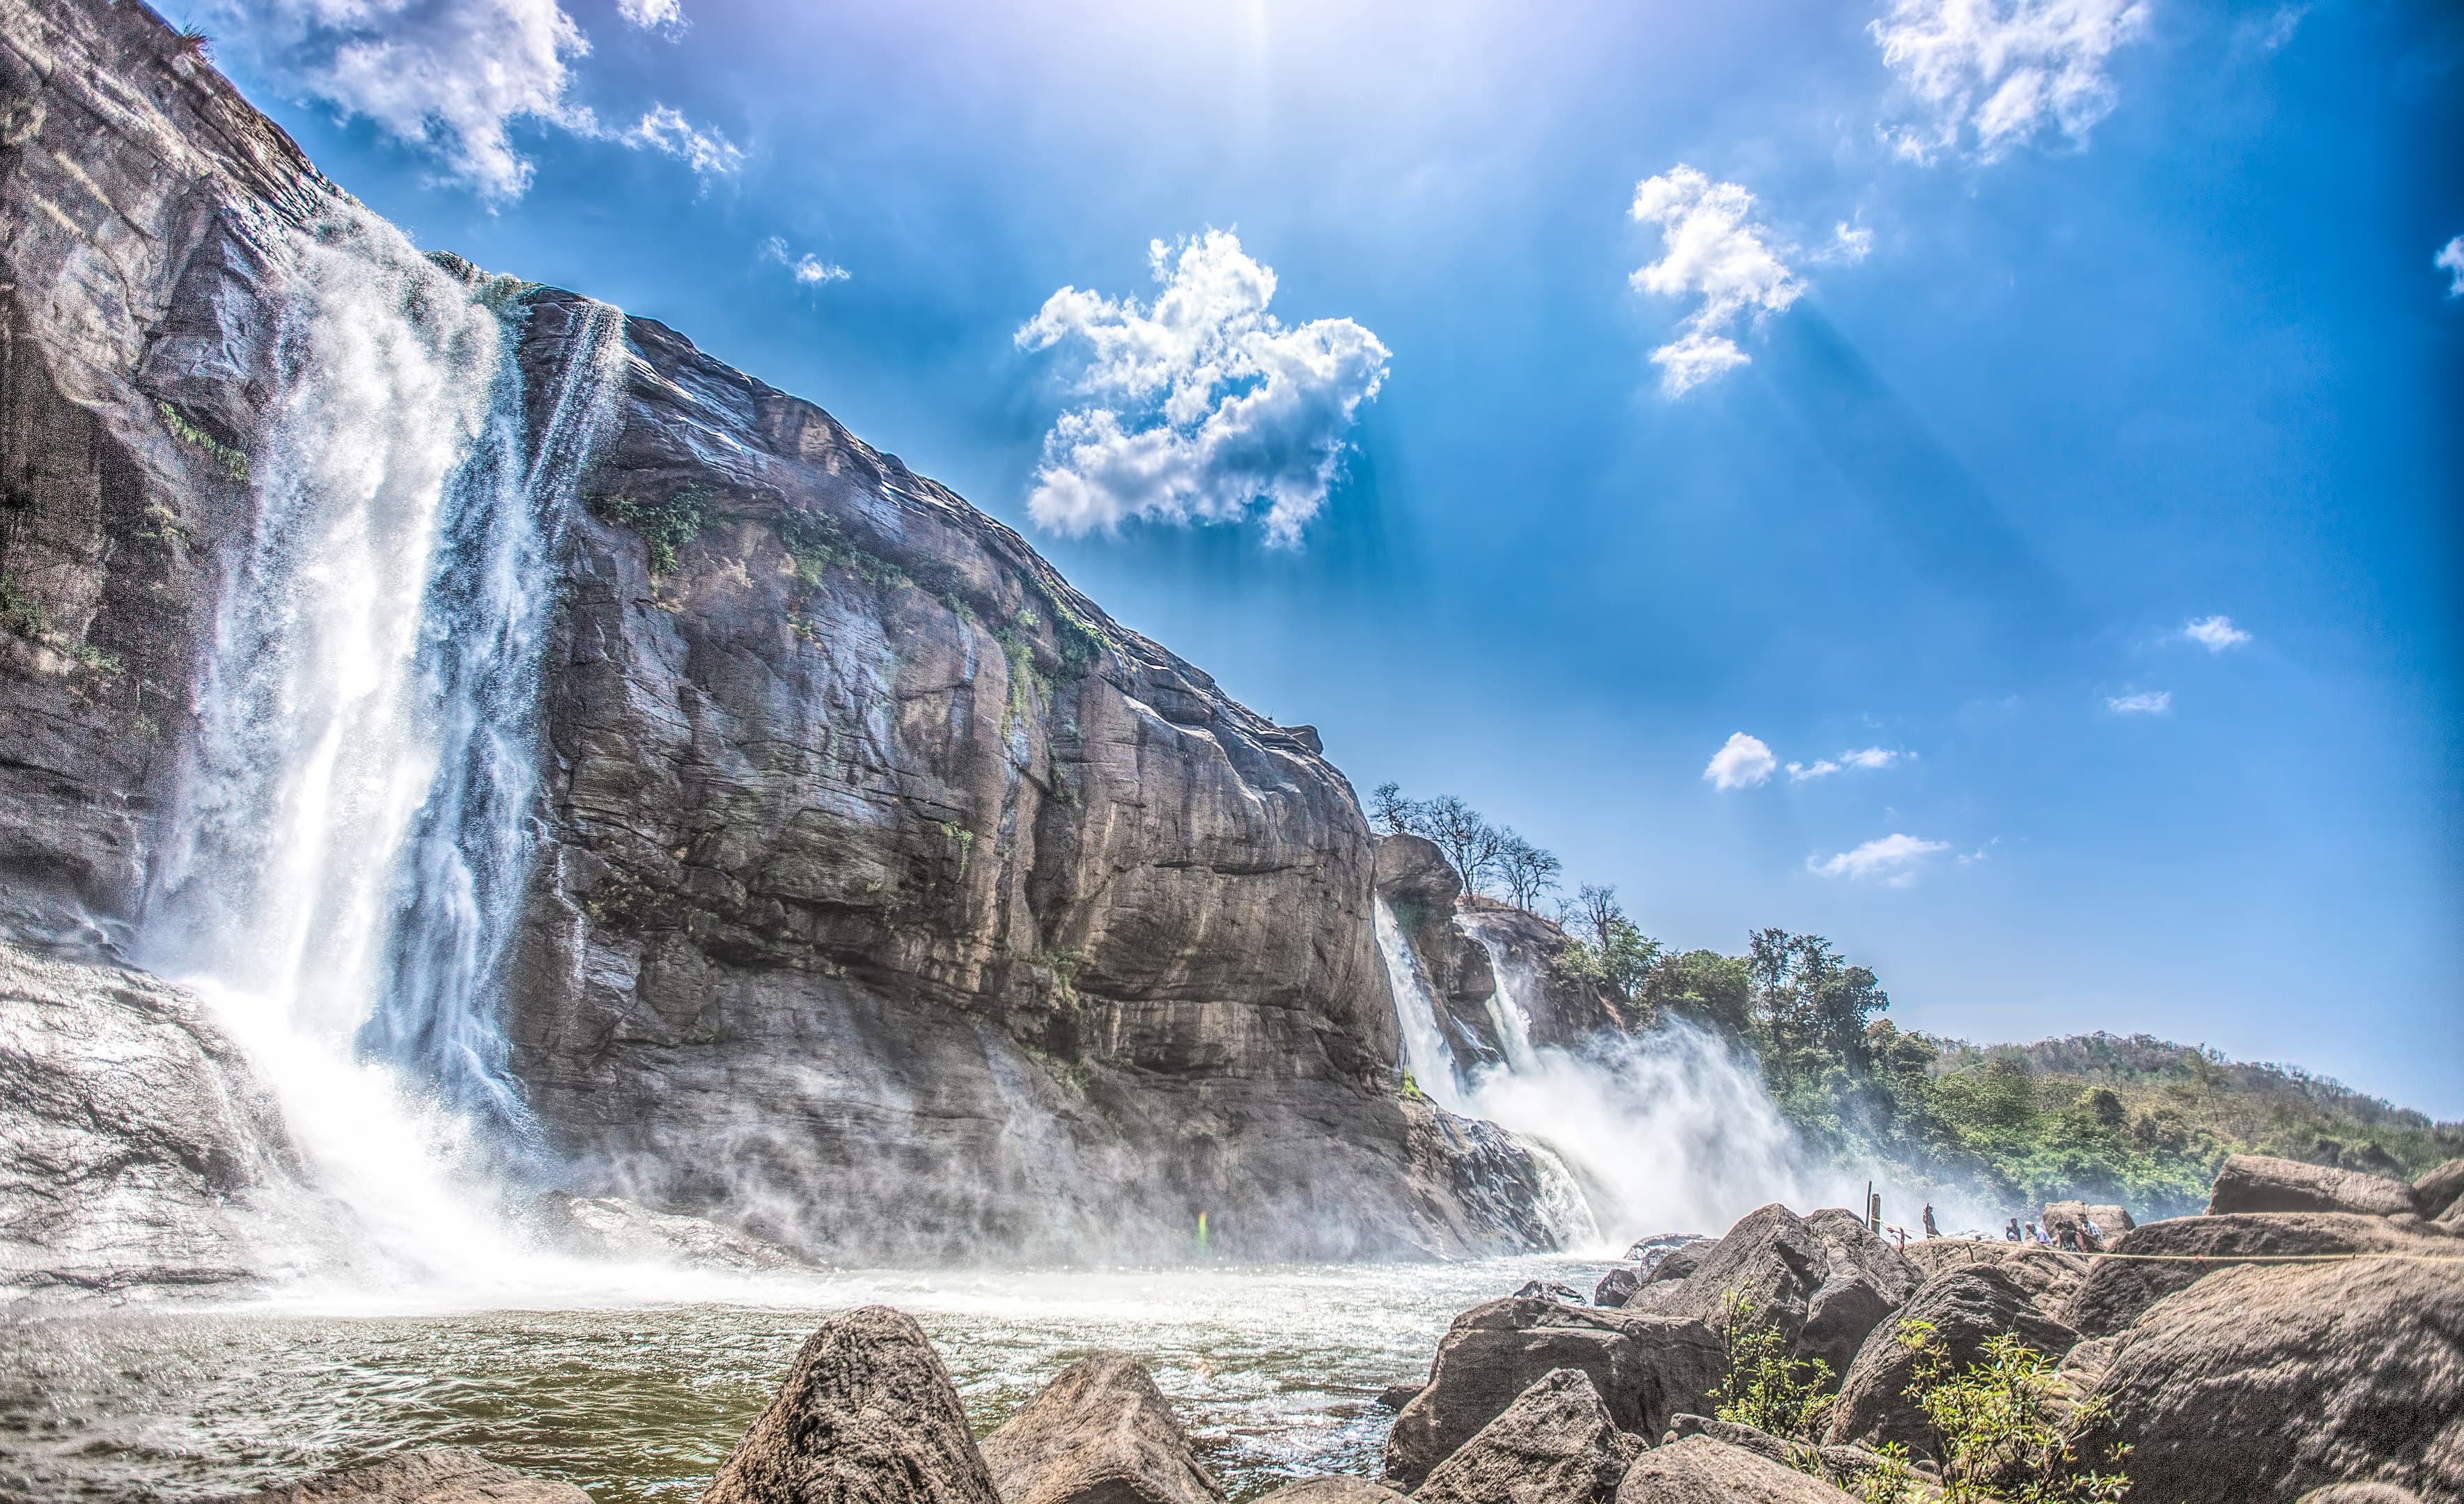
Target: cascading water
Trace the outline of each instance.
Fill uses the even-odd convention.
[[[1464,1111],[1463,1083],[1439,1023],[1435,1007],[1421,980],[1418,963],[1386,898],[1377,895],[1373,902],[1373,928],[1384,962],[1397,1010],[1407,1067],[1416,1085],[1441,1107],[1460,1114]]]
[[[354,1264],[374,1258],[415,1279],[482,1276],[520,1251],[472,1178],[528,1121],[507,1078],[492,990],[532,857],[538,658],[548,595],[540,586],[557,528],[624,356],[619,314],[589,305],[534,440],[515,353],[522,316],[501,282],[466,283],[423,257],[389,225],[341,207],[282,247],[286,301],[275,339],[280,390],[252,458],[253,530],[224,581],[167,843],[155,864],[142,946],[152,965],[197,984],[275,1084],[320,1192],[338,1198],[362,1225],[340,1232]]]
[[[1489,956],[1495,984],[1488,1000],[1488,1012],[1497,1030],[1508,1069],[1529,1073],[1537,1063],[1530,1035],[1529,1014],[1521,999],[1521,987],[1528,984],[1527,966],[1493,936],[1484,931],[1477,936]],[[1516,973],[1511,983],[1508,978],[1509,970]]]

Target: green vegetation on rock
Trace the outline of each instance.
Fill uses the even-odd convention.
[[[704,493],[699,488],[686,487],[667,497],[644,499],[622,494],[598,495],[587,498],[586,505],[595,515],[636,532],[648,544],[649,568],[654,577],[673,573],[679,549],[698,534],[705,523]]]

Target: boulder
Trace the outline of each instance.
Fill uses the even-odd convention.
[[[659,1212],[617,1197],[583,1197],[556,1190],[539,1197],[539,1211],[552,1239],[582,1253],[602,1258],[676,1263],[691,1267],[753,1272],[807,1268],[807,1261],[786,1248],[701,1217]]]
[[[1640,1445],[1618,1429],[1589,1377],[1579,1371],[1560,1368],[1547,1374],[1434,1469],[1414,1494],[1420,1504],[1609,1504]]]
[[[1389,1385],[1380,1391],[1375,1403],[1384,1408],[1398,1412],[1425,1388],[1425,1383]]]
[[[1777,1328],[1796,1356],[1826,1362],[1835,1375],[1844,1372],[1871,1329],[1910,1296],[1922,1278],[1919,1269],[1846,1211],[1828,1208],[1802,1219],[1775,1203],[1749,1214],[1705,1253],[1692,1273],[1678,1280],[1655,1280],[1631,1296],[1622,1310],[1688,1318],[1719,1328],[1731,1319],[1727,1300],[1732,1291],[1747,1303],[1751,1323]]]
[[[2256,1212],[2339,1212],[2381,1216],[2418,1211],[2412,1186],[2379,1175],[2268,1156],[2234,1155],[2228,1158],[2213,1186],[2207,1214]]]
[[[1905,1254],[1928,1280],[1957,1269],[1984,1266],[1998,1269],[2025,1289],[2038,1310],[2057,1319],[2088,1272],[2089,1257],[2033,1244],[1973,1239],[1942,1238],[1910,1245]]]
[[[1063,1371],[1038,1395],[981,1443],[981,1452],[1003,1504],[1223,1504],[1223,1489],[1197,1460],[1187,1437],[1146,1366],[1123,1353],[1106,1352],[1087,1357]]]
[[[2041,1224],[2060,1248],[2069,1248],[2075,1237],[2080,1247],[2093,1251],[2136,1226],[2125,1208],[2113,1204],[2090,1204],[2078,1200],[2046,1203],[2041,1215]],[[2091,1223],[2096,1230],[2092,1235],[2088,1230]]]
[[[1693,1414],[1679,1414],[1661,1439],[1664,1445],[1690,1436],[1704,1436],[1727,1446],[1738,1448],[1794,1468],[1800,1460],[1811,1457],[1815,1449],[1804,1443],[1789,1441],[1747,1424]]]
[[[1636,1241],[1623,1255],[1626,1260],[1641,1265],[1641,1273],[1649,1274],[1669,1255],[1684,1248],[1714,1243],[1716,1239],[1695,1233],[1663,1233],[1650,1235]]]
[[[1342,1475],[1315,1475],[1291,1482],[1253,1500],[1250,1504],[1404,1504],[1408,1496],[1371,1480]]]
[[[2427,1172],[2412,1183],[2416,1210],[2425,1218],[2438,1220],[2464,1197],[2464,1158],[2451,1160]]]
[[[1622,1307],[1634,1292],[1641,1287],[1645,1276],[1639,1268],[1629,1265],[1619,1265],[1609,1270],[1595,1285],[1591,1303],[1603,1309]]]
[[[2139,1227],[2112,1243],[2116,1254],[2163,1255],[2160,1259],[2102,1258],[2093,1260],[2088,1273],[2059,1313],[2059,1319],[2085,1336],[2100,1337],[2121,1332],[2159,1299],[2189,1287],[2216,1271],[2254,1257],[2446,1249],[2453,1245],[2441,1235],[2409,1233],[2383,1218],[2347,1213],[2231,1213],[2164,1220]]]
[[[1874,1328],[1845,1376],[1825,1440],[1833,1444],[1900,1444],[1918,1453],[1931,1453],[1935,1439],[1924,1414],[1906,1392],[1917,1364],[1917,1355],[1899,1339],[1908,1321],[1930,1321],[1954,1364],[1963,1367],[1978,1360],[1988,1337],[2013,1332],[2028,1345],[2057,1361],[2066,1355],[2079,1340],[2076,1331],[2044,1316],[2031,1299],[2030,1292],[2003,1269],[1982,1265],[1953,1271],[1926,1281],[1894,1318]]]
[[[2420,1497],[2408,1490],[2391,1485],[2376,1483],[2350,1483],[2331,1485],[2302,1494],[2297,1504],[2422,1504]]]
[[[943,1363],[919,1326],[908,1316],[888,1307],[870,1305],[826,1322],[805,1341],[778,1394],[737,1443],[701,1497],[703,1504],[822,1504],[825,1501],[861,1501],[865,1504],[1003,1504]]]
[[[1745,1450],[1697,1434],[1669,1442],[1643,1454],[1628,1471],[1617,1495],[1617,1504],[1850,1504],[1852,1496],[1823,1480]]]
[[[1562,1283],[1535,1279],[1527,1282],[1515,1292],[1515,1297],[1551,1299],[1579,1306],[1590,1303],[1578,1290]]]
[[[1689,1277],[1717,1245],[1719,1240],[1706,1238],[1667,1250],[1645,1273],[1641,1281],[1645,1284],[1680,1280]]]
[[[2305,1491],[2335,1483],[2391,1483],[2433,1499],[2464,1498],[2464,1265],[2390,1256],[2320,1265],[2241,1266],[2211,1275],[2149,1308],[2123,1339],[2096,1391],[2111,1406],[2110,1440],[2127,1444],[2132,1496],[2181,1504],[2256,1504],[2296,1499]]]
[[[468,1449],[438,1447],[398,1452],[246,1496],[249,1504],[589,1504],[588,1495],[571,1484],[529,1475],[488,1460]]]
[[[1548,1300],[1508,1297],[1474,1308],[1457,1319],[1440,1343],[1429,1383],[1397,1414],[1385,1451],[1386,1478],[1405,1488],[1415,1488],[1442,1461],[1552,1369],[1575,1369],[1586,1375],[1619,1429],[1653,1436],[1680,1410],[1696,1409],[1725,1373],[1725,1358],[1719,1339],[1706,1324],[1690,1319],[1598,1311]]]

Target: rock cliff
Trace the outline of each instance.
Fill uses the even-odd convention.
[[[827,1256],[1148,1255],[1186,1250],[1205,1214],[1215,1248],[1253,1254],[1367,1255],[1541,1244],[1529,1160],[1504,1136],[1397,1094],[1394,1014],[1369,922],[1377,853],[1350,787],[1308,728],[1278,727],[1229,700],[1204,673],[1107,618],[1006,528],[853,437],[821,409],[725,367],[655,320],[630,318],[612,427],[557,535],[552,633],[539,676],[542,837],[497,1003],[512,1067],[561,1184],[729,1220]],[[282,400],[283,242],[355,207],[155,13],[132,0],[0,0],[0,932],[49,949],[123,955],[142,917],[214,614],[253,512],[249,454]],[[576,354],[582,298],[532,288],[509,296],[524,376],[551,374]]]

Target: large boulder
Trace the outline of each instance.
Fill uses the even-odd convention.
[[[1441,1342],[1428,1383],[1397,1415],[1384,1460],[1388,1480],[1414,1489],[1442,1461],[1552,1369],[1574,1369],[1586,1375],[1620,1430],[1655,1436],[1675,1412],[1701,1407],[1701,1399],[1718,1384],[1726,1364],[1721,1343],[1707,1324],[1685,1318],[1605,1312],[1542,1299],[1508,1298],[1475,1307],[1456,1319]]]
[[[2424,1174],[2412,1183],[2416,1209],[2424,1218],[2438,1220],[2464,1197],[2464,1157],[2448,1161]]]
[[[888,1307],[870,1305],[826,1322],[806,1341],[777,1395],[733,1450],[701,1497],[702,1504],[1003,1504],[946,1370],[923,1331],[910,1317]]]
[[[1383,1485],[1366,1479],[1341,1475],[1314,1475],[1290,1482],[1253,1500],[1250,1504],[1403,1504],[1408,1496]]]
[[[1826,1362],[1835,1375],[1844,1372],[1872,1328],[1911,1295],[1923,1278],[1917,1268],[1847,1211],[1828,1208],[1800,1219],[1783,1206],[1772,1203],[1742,1218],[1682,1280],[1656,1279],[1629,1297],[1623,1310],[1697,1319],[1719,1329],[1732,1319],[1731,1297],[1742,1302],[1748,1321],[1779,1330],[1796,1356]]]
[[[1197,1458],[1184,1432],[1146,1366],[1125,1354],[1105,1351],[1072,1363],[981,1444],[981,1451],[1003,1504],[1223,1504],[1224,1491]]]
[[[2296,1499],[2306,1491],[2332,1483],[2381,1482],[2409,1488],[2427,1499],[2464,1498],[2464,1264],[2388,1256],[2319,1265],[2242,1266],[2212,1275],[2152,1306],[2123,1338],[2096,1390],[2111,1408],[2111,1440],[2126,1444],[2132,1496],[2174,1504],[2256,1504]]]
[[[1628,1471],[1618,1490],[1616,1504],[1851,1504],[1853,1496],[1820,1479],[1749,1450],[1718,1442],[1704,1434],[1677,1439],[1644,1453]]]
[[[2213,1186],[2207,1214],[2264,1212],[2335,1212],[2386,1216],[2418,1211],[2413,1187],[2392,1178],[2270,1156],[2234,1155],[2228,1158]]]
[[[659,1212],[618,1197],[583,1197],[557,1190],[539,1197],[538,1213],[550,1239],[583,1254],[606,1259],[652,1261],[700,1268],[756,1272],[806,1268],[808,1263],[791,1250],[701,1217]]]
[[[1958,1269],[1977,1267],[1995,1268],[2028,1291],[2031,1301],[2044,1314],[2057,1318],[2088,1272],[2089,1257],[2032,1243],[1942,1237],[1909,1245],[1905,1254],[1928,1280]]]
[[[2139,1256],[2098,1258],[2059,1314],[2060,1319],[2086,1337],[2101,1337],[2121,1332],[2157,1301],[2219,1270],[2255,1258],[2451,1249],[2453,1245],[2441,1236],[2409,1232],[2382,1218],[2349,1213],[2234,1213],[2169,1219],[2139,1227],[2111,1243],[2111,1253]]]
[[[1641,1444],[1618,1429],[1588,1376],[1574,1369],[1552,1370],[1523,1392],[1509,1406],[1435,1468],[1414,1494],[1420,1504],[1608,1504]]]
[[[490,1461],[467,1449],[437,1447],[402,1451],[249,1495],[247,1504],[590,1504],[588,1495],[571,1484],[529,1475]]]
[[[1924,1414],[1907,1392],[1918,1362],[1918,1355],[1900,1339],[1908,1322],[1926,1321],[1957,1368],[1980,1359],[1987,1338],[2012,1332],[2032,1348],[2058,1361],[2079,1341],[2076,1331],[2041,1314],[2027,1289],[2003,1269],[1981,1265],[1953,1271],[1926,1282],[1898,1314],[1872,1331],[1845,1376],[1826,1438],[1833,1444],[1898,1444],[1921,1453],[1930,1453],[1934,1438]]]

